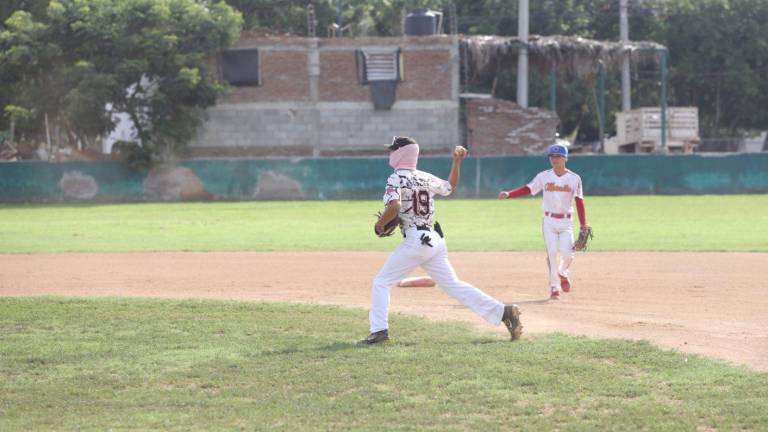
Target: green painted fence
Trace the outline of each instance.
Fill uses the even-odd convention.
[[[385,158],[324,158],[320,159],[227,159],[183,161],[173,168],[161,167],[148,172],[132,171],[118,162],[18,162],[0,163],[0,202],[114,202],[180,200],[332,199],[378,199],[381,195],[385,180],[391,171]],[[614,156],[592,155],[572,155],[567,166],[582,176],[586,195],[661,194],[719,194],[768,193],[768,153],[752,154],[702,155],[624,155]],[[460,187],[456,194],[463,198],[494,197],[500,189],[508,189],[526,184],[537,172],[550,168],[545,156],[469,157],[462,165]],[[419,167],[446,179],[452,161],[447,157],[422,157]]]

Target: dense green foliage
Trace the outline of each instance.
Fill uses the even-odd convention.
[[[234,42],[240,29],[271,34],[307,34],[307,0],[62,0],[46,1],[0,0],[0,105],[24,108],[36,114],[28,120],[16,117],[22,130],[43,136],[43,116],[46,112],[70,141],[86,141],[112,127],[111,115],[102,108],[109,102],[115,111],[130,113],[147,144],[172,148],[187,141],[200,117],[201,108],[212,105],[221,90],[204,60],[209,54]],[[669,47],[669,106],[698,106],[703,137],[735,136],[751,130],[768,128],[768,80],[762,79],[768,68],[768,32],[763,31],[768,18],[768,2],[761,0],[629,0],[630,39],[651,40]],[[332,23],[344,27],[343,35],[400,35],[405,12],[422,6],[444,11],[446,31],[454,21],[460,34],[517,35],[517,1],[479,0],[313,0],[318,36],[325,37]],[[544,0],[530,2],[530,32],[545,35],[564,34],[603,40],[618,40],[619,0]],[[558,81],[558,111],[563,135],[578,130],[580,139],[587,141],[599,139],[594,80]],[[633,107],[659,105],[659,66],[635,64],[632,71]],[[493,91],[497,97],[515,100],[516,70],[500,72],[495,81],[469,83],[469,91]],[[614,129],[612,112],[620,110],[619,72],[612,70],[607,83],[607,131]],[[549,108],[548,77],[532,72],[529,104]],[[6,115],[0,122],[6,130],[10,115]],[[455,8],[455,19],[451,15],[451,2]]]
[[[768,69],[768,34],[765,30],[768,22],[768,2],[761,0],[689,0],[672,6],[665,16],[667,23],[663,33],[664,41],[671,51],[671,101],[678,105],[689,105],[698,106],[701,112],[702,129],[709,133],[734,133],[741,129],[768,129],[768,81],[764,78]]]
[[[51,206],[37,205],[0,205],[0,253],[173,251],[391,251],[399,240],[398,235],[385,239],[376,238],[372,232],[373,214],[382,205],[377,201],[261,201],[236,203],[197,203]],[[768,195],[706,196],[690,197],[668,196],[589,197],[587,201],[588,220],[595,228],[595,238],[590,247],[593,251],[742,251],[768,252]],[[438,218],[446,233],[450,249],[456,251],[540,251],[544,245],[541,236],[541,198],[510,200],[446,200],[438,203]]]
[[[109,299],[89,300],[0,298],[0,430],[35,430],[319,430],[542,431],[551,430],[768,430],[768,375],[707,359],[656,349],[646,342],[598,341],[560,335],[529,337],[511,344],[501,329],[480,333],[464,323],[434,322],[392,314],[393,340],[385,346],[357,347],[354,342],[367,334],[366,311],[330,307],[200,301],[168,301]]]
[[[31,120],[33,131],[41,132],[42,118],[47,115],[54,131],[59,130],[72,146],[78,141],[85,142],[113,128],[112,113],[123,112],[130,116],[144,145],[155,148],[159,153],[185,144],[195,131],[203,108],[213,105],[222,89],[209,65],[209,56],[239,39],[241,16],[227,4],[184,0],[53,0],[43,9],[38,1],[26,11],[26,2],[19,2],[20,9],[8,15],[0,32],[0,73],[5,104],[24,108],[35,114]]]

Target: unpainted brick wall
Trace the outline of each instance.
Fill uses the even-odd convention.
[[[405,80],[398,86],[398,98],[405,100],[420,100],[451,99],[451,87],[452,73],[451,52],[447,49],[445,50],[413,51],[405,50],[404,54],[405,74]]]
[[[230,95],[221,101],[225,103],[243,103],[261,101],[271,101],[275,102],[286,101],[310,101],[309,78],[307,71],[307,52],[260,50],[259,54],[262,82],[262,86],[231,87]]]
[[[256,87],[233,87],[228,97],[208,111],[208,119],[202,126],[197,137],[190,145],[190,156],[195,157],[370,155],[382,153],[383,143],[395,135],[412,135],[419,141],[427,155],[447,152],[459,143],[458,58],[457,39],[447,36],[411,37],[382,37],[311,39],[296,37],[260,37],[244,34],[237,48],[259,48],[262,86]],[[359,83],[356,58],[358,48],[400,48],[403,53],[405,79],[397,84],[395,105],[389,110],[375,110],[371,101],[370,86]],[[317,57],[319,76],[311,76],[313,52]]]
[[[370,101],[369,88],[357,82],[356,49],[369,47],[400,47],[403,51],[405,79],[398,84],[397,100],[444,100],[452,98],[452,74],[458,72],[453,69],[451,50],[451,39],[445,36],[430,37],[390,38],[350,38],[320,39],[318,46],[320,67],[319,86],[319,101]],[[262,87],[234,87],[226,103],[300,101],[310,100],[308,66],[309,46],[308,39],[292,37],[278,38],[258,38],[250,37],[240,41],[239,48],[258,48],[260,52]]]
[[[539,108],[523,108],[513,102],[497,99],[471,98],[465,100],[466,117],[469,148],[473,154],[478,156],[493,155],[538,154],[544,153],[547,146],[554,142],[559,119],[555,113]]]
[[[354,50],[346,50],[344,51],[321,51],[320,58],[319,99],[326,102],[335,101],[359,101],[361,102],[370,100],[369,88],[358,83],[356,60]]]

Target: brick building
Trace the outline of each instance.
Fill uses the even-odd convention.
[[[511,102],[460,94],[460,66],[459,37],[455,35],[338,38],[266,37],[244,33],[236,47],[223,53],[216,61],[221,77],[232,85],[229,95],[207,111],[208,118],[189,147],[191,157],[316,157],[382,155],[384,145],[395,135],[413,136],[420,142],[423,154],[446,154],[457,144],[469,145],[475,155],[525,154],[535,152],[554,139],[558,121],[556,114],[537,108],[522,108]]]
[[[193,157],[280,156],[327,156],[380,154],[393,135],[409,135],[417,137],[425,154],[443,154],[460,142],[459,125],[459,73],[458,42],[456,36],[329,38],[276,37],[258,37],[244,34],[237,47],[224,53],[218,62],[222,75],[232,85],[231,94],[208,111],[208,118],[189,148]]]

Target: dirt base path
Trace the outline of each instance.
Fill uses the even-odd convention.
[[[762,371],[768,371],[768,286],[757,270],[768,267],[768,254],[732,253],[580,253],[572,267],[573,290],[558,301],[549,301],[543,253],[477,253],[451,253],[451,259],[460,277],[506,303],[520,304],[526,336],[555,331],[601,338],[645,339],[661,347],[723,359]],[[265,300],[369,307],[371,281],[388,255],[380,252],[323,253],[173,253],[0,255],[0,296],[107,296]],[[391,310],[438,319],[465,320],[487,329],[486,323],[459,305],[438,288],[393,288]],[[367,322],[360,322],[360,337],[367,333]]]

